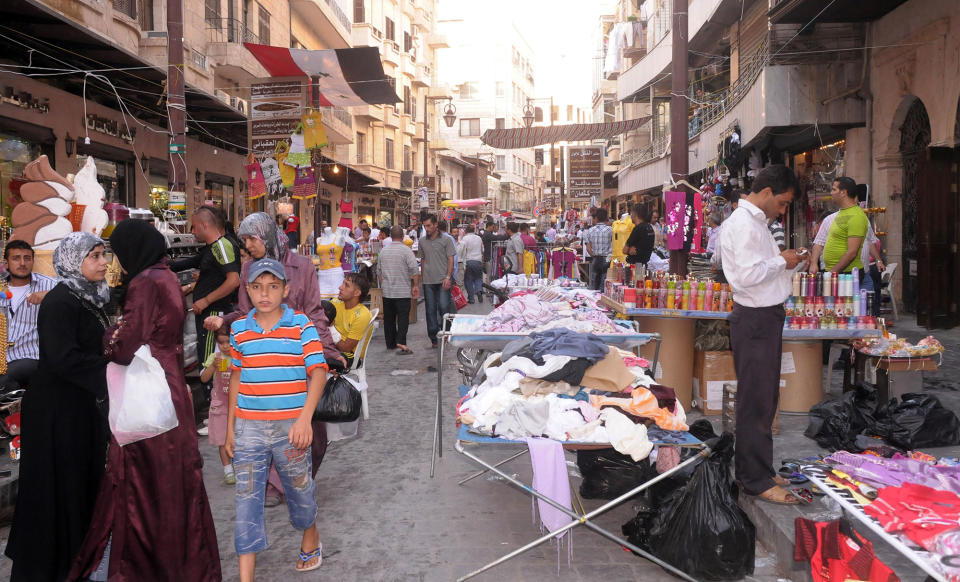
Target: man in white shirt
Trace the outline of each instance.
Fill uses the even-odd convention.
[[[466,232],[459,243],[458,255],[465,261],[465,269],[464,282],[468,297],[468,303],[474,303],[478,297],[482,303],[483,260],[483,240],[476,234],[474,225],[470,224],[465,227]]]
[[[734,293],[734,309],[729,319],[731,342],[738,382],[736,401],[736,441],[735,462],[736,476],[746,493],[774,503],[795,505],[800,501],[781,486],[788,483],[776,475],[772,465],[772,425],[778,406],[783,324],[785,316],[783,303],[790,294],[792,273],[804,259],[803,251],[789,249],[781,252],[768,228],[769,221],[783,215],[799,189],[795,173],[784,165],[772,165],[761,170],[752,184],[751,193],[740,200],[737,210],[726,220],[719,244],[724,274]]]

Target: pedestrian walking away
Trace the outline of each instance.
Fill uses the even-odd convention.
[[[792,170],[782,165],[772,165],[761,170],[753,182],[751,193],[740,200],[737,210],[725,221],[720,246],[724,273],[735,294],[736,302],[729,320],[735,370],[738,378],[735,458],[736,477],[745,493],[773,503],[796,504],[799,500],[781,486],[786,483],[777,477],[773,467],[772,424],[778,407],[784,312],[783,303],[791,292],[791,276],[804,259],[796,249],[780,251],[767,225],[770,221],[783,215],[799,190],[798,182]]]
[[[466,227],[466,232],[459,245],[459,255],[465,260],[465,269],[464,282],[467,292],[469,304],[475,303],[477,299],[482,299],[483,265],[483,241],[475,232],[475,227],[471,224]]]
[[[589,271],[590,289],[602,291],[604,287],[604,283],[612,254],[612,248],[613,230],[609,223],[607,210],[599,207],[595,212],[594,217],[597,223],[583,234],[583,238],[587,251],[591,258]]]
[[[412,250],[404,244],[391,244],[381,251],[377,264],[380,286],[382,291],[384,339],[388,350],[397,349],[400,355],[409,355],[413,353],[407,345],[407,336],[411,303],[419,297],[420,275],[415,257]],[[394,243],[402,241],[403,229],[397,225],[391,228],[391,237]]]

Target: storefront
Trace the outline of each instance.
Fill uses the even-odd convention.
[[[395,203],[394,199],[388,195],[381,195],[377,222],[380,227],[384,228],[388,226],[392,226],[396,224]]]
[[[791,237],[793,247],[810,247],[816,235],[818,227],[823,218],[837,209],[830,196],[834,178],[846,175],[845,167],[846,145],[844,139],[835,142],[816,147],[791,156],[791,162],[800,182],[801,192],[784,221],[787,235]]]
[[[378,197],[371,195],[359,195],[356,199],[356,204],[354,216],[355,221],[365,220],[370,224],[377,223],[379,226],[377,206]]]
[[[9,118],[0,118],[0,126],[4,127],[6,131],[0,130],[0,204],[3,214],[8,214],[7,205],[11,195],[9,188],[10,179],[20,176],[25,165],[34,159],[44,154],[53,159],[55,142],[56,138],[50,129],[23,123]]]

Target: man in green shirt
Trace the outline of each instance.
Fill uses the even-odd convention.
[[[840,209],[828,232],[828,237],[823,250],[823,257],[826,268],[833,273],[848,273],[856,267],[862,275],[864,267],[860,258],[860,249],[868,230],[869,223],[865,213],[858,204],[855,181],[848,177],[841,177],[833,182],[831,197]]]

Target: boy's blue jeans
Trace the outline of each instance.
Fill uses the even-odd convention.
[[[311,477],[311,460],[310,449],[295,449],[289,442],[289,432],[296,420],[255,420],[236,418],[235,425],[234,465],[236,474],[236,512],[235,547],[238,555],[254,553],[264,550],[267,546],[266,532],[264,522],[264,497],[271,461],[275,463],[281,479],[292,524],[295,529],[303,531],[315,523],[318,511],[314,491],[314,483]]]

